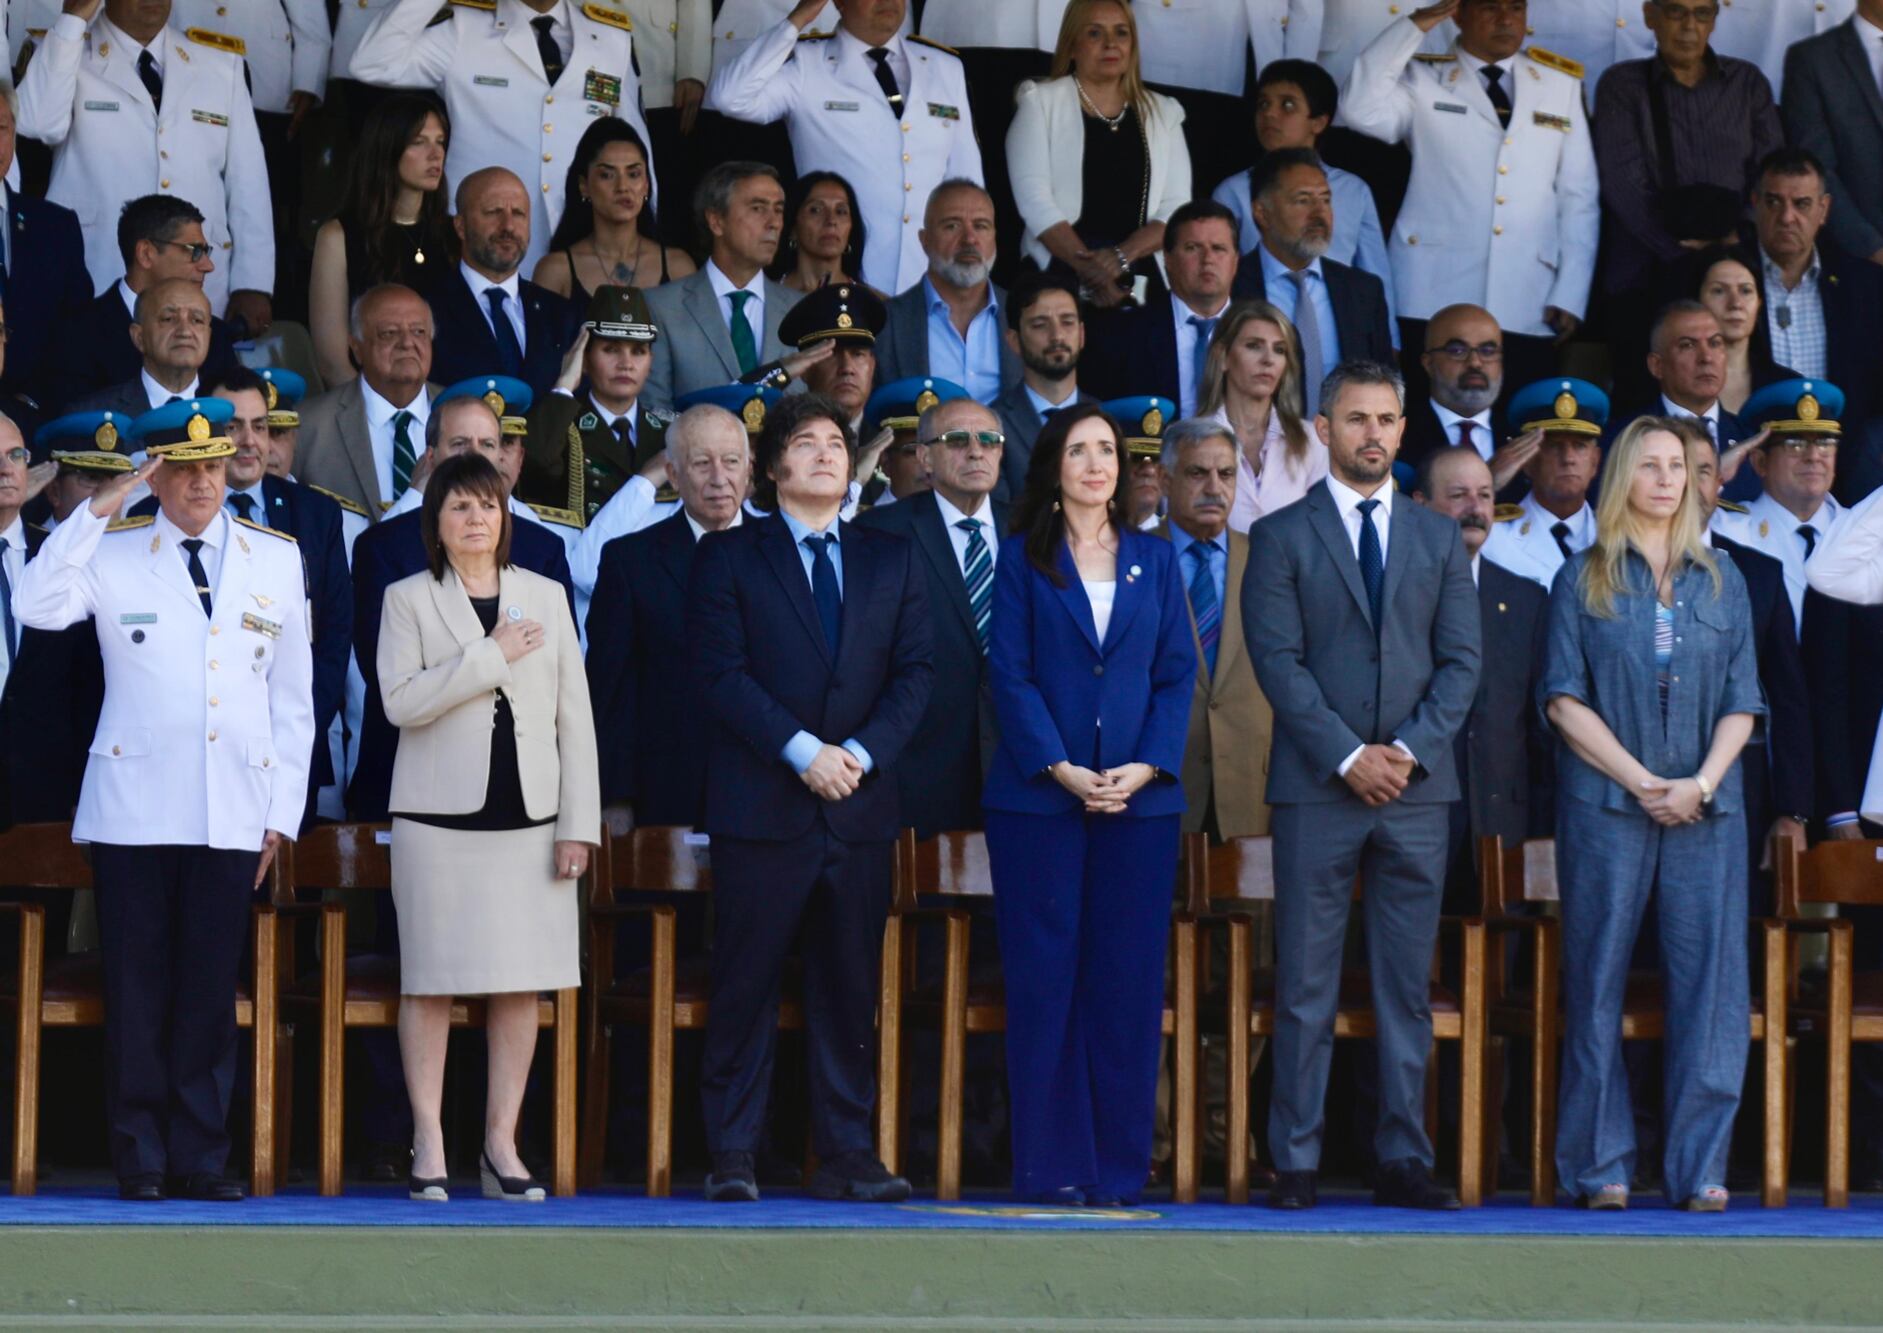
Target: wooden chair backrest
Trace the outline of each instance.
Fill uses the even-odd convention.
[[[1797,918],[1801,905],[1808,903],[1867,905],[1883,904],[1883,840],[1824,841],[1806,851],[1801,840],[1788,836],[1781,840],[1776,854],[1778,911],[1781,917]]]
[[[1208,912],[1212,904],[1232,901],[1251,902],[1274,901],[1273,839],[1265,835],[1230,839],[1212,848],[1203,832],[1184,834],[1180,849],[1180,878],[1190,913],[1200,915]]]
[[[602,850],[593,875],[595,902],[612,902],[616,892],[707,893],[713,889],[708,844],[695,839],[695,831],[689,826],[647,826],[633,828],[625,837],[604,833]]]
[[[13,887],[35,889],[86,889],[92,886],[91,864],[83,849],[73,842],[70,822],[18,824],[0,835],[0,882]]]
[[[291,873],[283,878],[290,890],[390,890],[391,827],[389,823],[345,823],[314,826],[289,848]]]
[[[1480,838],[1481,913],[1488,918],[1509,916],[1518,905],[1557,902],[1559,898],[1554,839],[1529,839],[1506,848],[1499,837]]]
[[[991,867],[985,835],[979,831],[947,831],[918,842],[913,829],[903,829],[897,840],[895,852],[895,911],[904,912],[916,909],[924,895],[951,898],[991,898],[993,894]]]

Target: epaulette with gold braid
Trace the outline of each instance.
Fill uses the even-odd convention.
[[[312,490],[333,501],[346,511],[364,517],[371,517],[366,508],[356,500],[320,486],[302,482]]]
[[[288,542],[298,544],[298,539],[293,535],[279,529],[270,528],[246,518],[232,516],[237,524]]]
[[[246,57],[246,43],[242,38],[195,27],[185,29],[185,36],[193,42],[239,56]]]
[[[573,510],[531,503],[527,506],[540,518],[548,522],[579,529],[585,526],[582,517]]]
[[[910,34],[907,40],[942,51],[958,58],[960,57],[960,52],[954,48],[935,40],[915,34]]]
[[[583,14],[597,22],[629,32],[633,32],[633,22],[627,14],[603,4],[595,3],[585,3],[582,9]]]
[[[1524,511],[1520,504],[1499,504],[1494,507],[1493,521],[1500,523],[1509,522],[1521,517]]]
[[[108,524],[107,532],[113,532],[137,529],[154,524],[155,520],[155,515],[143,515],[139,516],[123,517],[115,519]]]
[[[1585,77],[1585,67],[1579,62],[1539,47],[1531,46],[1526,53],[1531,60],[1580,80]]]
[[[1453,63],[1457,60],[1456,55],[1451,53],[1441,53],[1421,52],[1414,55],[1414,61],[1435,65]]]

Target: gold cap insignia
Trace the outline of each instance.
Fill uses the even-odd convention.
[[[840,312],[836,322],[839,329],[848,329],[852,327],[854,322],[851,316],[846,312]]]
[[[483,395],[483,402],[489,406],[494,413],[501,417],[505,407],[505,400],[501,394],[493,389]]]
[[[267,408],[272,411],[277,407],[279,397],[277,387],[271,380],[265,381],[266,401]]]
[[[1558,395],[1554,403],[1554,411],[1559,419],[1572,420],[1576,418],[1578,407],[1577,401],[1573,394],[1566,391]]]
[[[741,412],[742,419],[749,431],[756,431],[762,428],[766,414],[764,399],[755,396],[747,401]]]
[[[115,451],[119,436],[116,426],[108,420],[98,427],[94,434],[94,443],[101,449],[107,451]]]
[[[1810,394],[1805,394],[1799,400],[1797,406],[1797,414],[1800,421],[1810,422],[1818,420],[1821,414],[1821,407],[1817,398]]]
[[[939,396],[931,390],[924,390],[917,398],[914,405],[918,414],[926,412],[939,404]]]
[[[211,435],[211,427],[206,417],[199,413],[191,416],[187,424],[187,436],[193,442],[201,442],[209,439]]]
[[[1164,423],[1164,419],[1161,409],[1153,407],[1143,418],[1141,422],[1141,428],[1146,435],[1160,436]]]

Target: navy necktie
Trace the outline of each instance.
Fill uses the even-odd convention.
[[[5,638],[6,660],[9,667],[17,653],[18,635],[12,608],[12,589],[5,558],[10,546],[9,539],[0,536],[0,627],[4,632]]]
[[[903,112],[904,100],[893,71],[889,65],[889,51],[883,47],[869,48],[867,53],[874,66],[873,73],[893,112],[900,118]]]
[[[1504,70],[1497,65],[1487,64],[1482,68],[1487,84],[1487,95],[1502,126],[1509,127],[1512,118],[1513,106],[1508,91],[1503,87],[1502,80]]]
[[[548,82],[553,85],[557,82],[564,68],[564,61],[552,32],[554,20],[552,16],[545,15],[531,20],[531,25],[536,34],[536,42]]]
[[[163,86],[161,74],[157,68],[154,58],[148,50],[144,50],[140,54],[136,63],[136,70],[156,109],[161,112]]]
[[[837,540],[835,534],[809,534],[804,540],[812,553],[812,593],[827,645],[833,657],[837,652],[840,640],[842,601],[830,548]]]
[[[1575,553],[1569,541],[1571,529],[1565,521],[1559,521],[1552,525],[1550,532],[1563,555],[1565,561],[1572,559]]]
[[[490,312],[500,364],[499,368],[503,374],[519,379],[524,377],[524,352],[506,310],[507,294],[502,288],[494,286],[486,289],[485,296]]]
[[[1359,502],[1357,508],[1361,518],[1359,541],[1359,561],[1376,637],[1380,630],[1383,590],[1383,554],[1377,529],[1372,521],[1372,513],[1380,504],[1379,500],[1370,499]]]
[[[956,527],[967,534],[964,562],[964,577],[980,649],[985,653],[988,647],[993,577],[993,560],[980,525],[975,520],[965,518],[956,522]]]
[[[200,559],[200,551],[204,544],[201,538],[184,539],[181,543],[187,554],[188,560],[187,567],[206,617],[213,615],[212,591],[205,568]]]
[[[1805,544],[1805,559],[1808,561],[1814,553],[1818,534],[1817,530],[1812,524],[1804,524],[1797,529],[1797,533],[1803,540]]]
[[[253,497],[243,492],[232,492],[228,497],[228,502],[233,508],[237,517],[251,522],[255,521]]]

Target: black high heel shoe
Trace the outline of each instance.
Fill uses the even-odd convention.
[[[485,1149],[480,1155],[480,1179],[484,1198],[516,1202],[543,1202],[547,1196],[544,1188],[527,1175],[520,1177],[506,1177],[498,1174]]]
[[[449,1177],[422,1178],[414,1174],[408,1174],[408,1188],[409,1198],[414,1201],[441,1203],[448,1202],[450,1197],[448,1191]]]

